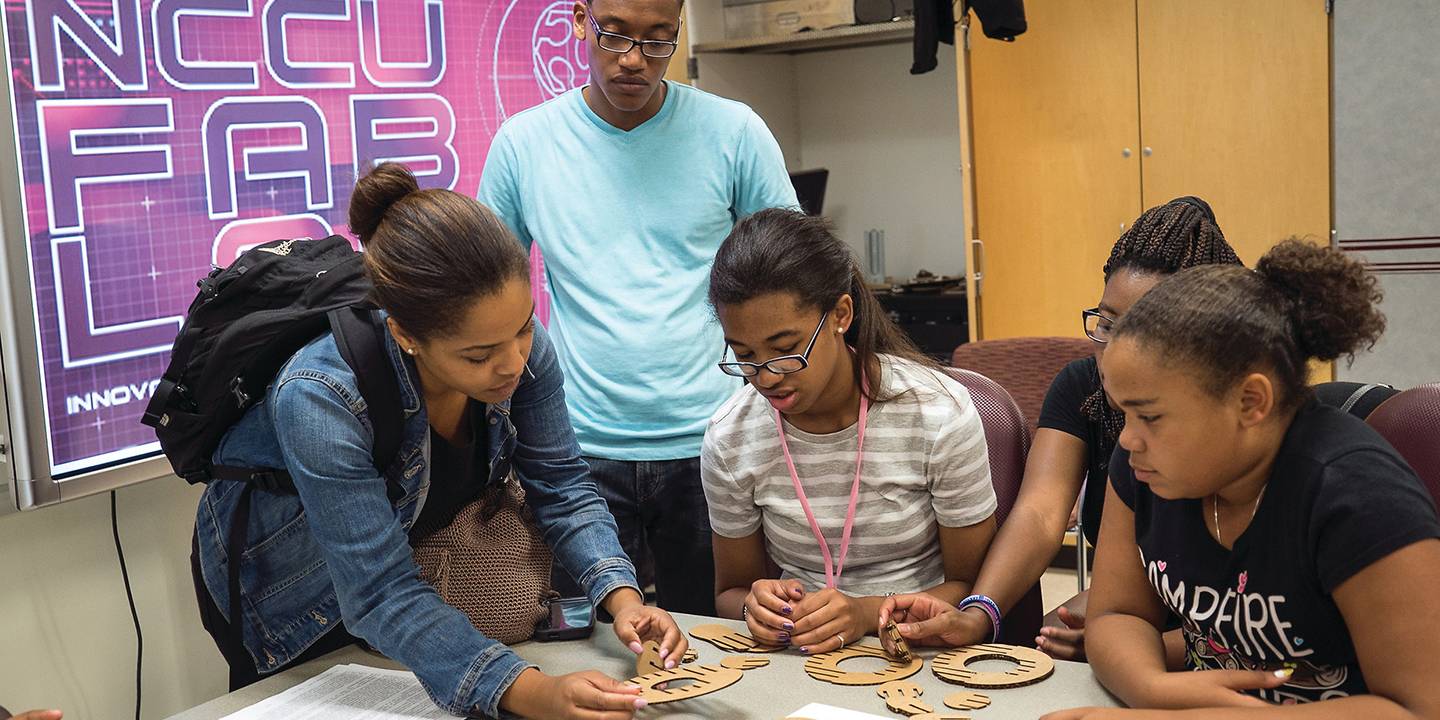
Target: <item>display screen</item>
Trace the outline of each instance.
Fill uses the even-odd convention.
[[[199,278],[256,244],[279,238],[347,234],[346,210],[357,169],[368,160],[402,159],[420,176],[421,184],[475,195],[491,137],[506,117],[586,82],[585,50],[572,38],[573,0],[6,0],[4,17],[24,228],[52,477],[61,478],[158,452],[153,431],[138,422],[161,374]]]

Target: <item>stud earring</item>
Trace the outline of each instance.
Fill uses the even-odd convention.
[[[407,347],[406,352],[411,355],[414,355],[416,352],[415,348],[408,348]]]

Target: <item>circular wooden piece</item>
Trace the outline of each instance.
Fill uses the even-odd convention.
[[[999,644],[982,644],[959,648],[944,653],[932,660],[932,669],[936,676],[944,680],[973,688],[994,689],[1019,687],[1036,683],[1050,676],[1054,670],[1053,659],[1036,649]],[[1015,663],[1015,667],[1005,672],[978,672],[967,667],[972,663],[992,659],[1005,660]]]
[[[976,692],[959,692],[947,696],[944,700],[944,704],[951,708],[963,710],[976,710],[988,707],[991,701],[988,695]]]
[[[741,679],[744,673],[740,670],[712,665],[687,665],[640,676],[629,680],[628,684],[641,686],[640,697],[652,705],[697,697],[728,687]],[[678,680],[691,679],[695,681],[680,687],[672,687],[662,690],[656,687]]]
[[[756,657],[732,656],[723,659],[720,664],[724,667],[743,671],[755,669],[767,666],[770,662],[769,658]]]
[[[752,637],[731,628],[721,625],[701,625],[690,628],[689,633],[692,637],[709,642],[723,650],[730,652],[775,652],[784,648],[777,646],[762,645]]]
[[[922,659],[916,656],[907,662],[896,660],[887,655],[881,647],[866,645],[852,645],[838,650],[814,656],[807,660],[804,667],[806,672],[815,679],[840,685],[873,685],[906,678],[911,676],[920,670],[923,665]],[[890,663],[889,667],[875,672],[865,673],[847,672],[836,667],[843,661],[861,657],[871,657],[885,660]]]

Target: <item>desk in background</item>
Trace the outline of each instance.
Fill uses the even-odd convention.
[[[954,348],[969,341],[969,327],[967,297],[962,287],[958,292],[936,293],[897,293],[886,291],[875,291],[874,296],[922,351],[944,365],[949,365]]]
[[[637,718],[706,718],[714,720],[777,720],[814,701],[885,717],[892,715],[872,686],[843,687],[814,680],[803,672],[804,657],[794,650],[760,655],[771,660],[770,666],[750,671],[738,683],[711,695],[648,708],[637,713]],[[1082,706],[1121,707],[1117,700],[1101,687],[1087,664],[1056,660],[1054,675],[1035,685],[1015,689],[986,691],[993,703],[982,711],[970,711],[984,720],[1031,720],[1053,710]],[[519,655],[552,675],[593,669],[622,680],[635,676],[635,655],[618,642],[609,625],[599,625],[590,639],[556,643],[525,642],[512,647]],[[175,716],[169,720],[216,720],[308,680],[335,665],[353,663],[393,669],[404,668],[379,654],[352,646],[276,675]],[[921,649],[927,666],[908,680],[925,688],[924,700],[942,712],[944,696],[967,689],[942,681],[933,674],[928,663],[941,650]],[[732,654],[690,637],[701,664],[715,664]],[[722,624],[743,630],[743,623],[676,613],[675,618],[683,630],[700,624]],[[869,660],[854,660],[841,667],[863,671],[878,669]],[[1010,665],[1000,660],[976,664],[977,669],[1002,671]],[[872,636],[861,642],[879,644]]]

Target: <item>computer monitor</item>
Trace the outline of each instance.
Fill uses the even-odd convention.
[[[819,216],[823,211],[823,203],[829,170],[822,168],[789,174],[802,209],[806,214]]]

